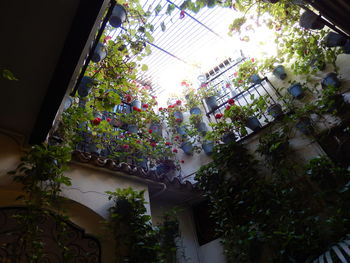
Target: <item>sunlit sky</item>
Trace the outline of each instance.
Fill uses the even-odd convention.
[[[174,58],[155,48],[152,48],[152,54],[141,62],[149,65],[149,69],[142,78],[151,79],[160,86],[158,97],[158,102],[160,106],[165,106],[167,98],[174,94],[181,94],[182,88],[180,84],[182,80],[191,81],[195,87],[198,85],[197,78],[200,75],[208,71],[229,57],[236,59],[239,55],[242,49],[244,56],[258,58],[264,56],[269,56],[275,53],[274,35],[273,32],[264,27],[256,27],[252,30],[245,32],[239,35],[228,36],[229,25],[235,18],[239,16],[238,12],[232,9],[216,7],[211,9],[203,9],[197,14],[190,13],[194,17],[219,35],[219,37],[208,30],[189,16],[180,19],[180,10],[175,10],[171,16],[163,15],[155,23],[154,44],[166,50],[186,62],[185,63]],[[246,42],[239,39],[245,35],[249,35],[250,41]],[[161,30],[159,24],[163,21],[167,29],[164,32]],[[160,0],[160,4],[167,5],[166,0]]]

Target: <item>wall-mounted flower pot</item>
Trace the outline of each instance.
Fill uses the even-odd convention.
[[[252,84],[260,84],[262,80],[258,74],[254,74],[250,76],[250,80]]]
[[[346,54],[350,54],[350,40],[349,38],[346,42],[346,43],[343,47],[343,53]]]
[[[255,117],[249,117],[246,122],[245,126],[247,127],[255,132],[255,131],[259,131],[260,130],[262,126],[259,120]]]
[[[278,65],[273,71],[273,75],[274,75],[278,78],[282,80],[286,79],[287,75],[285,71],[285,69],[283,65]]]
[[[210,156],[213,152],[214,146],[214,142],[212,141],[205,141],[204,143],[203,141],[202,148],[204,151],[206,155]]]
[[[152,133],[159,134],[157,135],[162,136],[162,126],[160,124],[154,123],[155,124],[151,124],[149,128],[154,132]]]
[[[72,97],[68,96],[65,101],[64,104],[63,110],[67,110],[70,106],[71,108],[71,106],[73,102],[74,101]]]
[[[270,115],[275,119],[276,119],[280,118],[283,114],[282,106],[281,105],[277,103],[278,104],[273,104],[268,107],[267,112]]]
[[[292,85],[288,88],[288,92],[295,98],[300,99],[304,96],[304,92],[302,87],[300,83],[297,83]]]
[[[179,111],[177,111],[173,113],[174,118],[175,116],[176,122],[181,123],[183,121],[184,117],[183,118],[183,113]]]
[[[175,170],[177,168],[172,160],[162,160],[156,167],[156,171],[158,175],[165,175]]]
[[[186,126],[180,126],[176,127],[176,130],[179,135],[183,136],[187,135],[186,128]]]
[[[275,3],[279,2],[279,0],[263,0],[263,2],[270,3],[274,4]]]
[[[313,133],[313,129],[310,118],[304,117],[297,122],[296,127],[299,131],[306,135],[311,135],[309,134]]]
[[[180,147],[186,155],[192,155],[193,153],[193,145],[189,142],[183,142]]]
[[[117,3],[113,9],[111,16],[109,20],[110,25],[113,27],[117,28],[121,26],[121,24],[125,22],[127,18],[127,13],[125,9],[122,5],[118,4]]]
[[[206,133],[208,129],[206,123],[204,122],[200,122],[201,123],[198,123],[196,128],[198,129],[196,130],[204,136]]]
[[[211,96],[206,98],[205,97],[205,102],[209,110],[210,111],[211,111],[217,108],[218,106],[217,101],[217,97],[215,96]]]
[[[221,139],[223,143],[224,142],[226,144],[228,144],[232,142],[236,141],[237,138],[236,137],[235,133],[231,132],[224,134]]]
[[[329,87],[338,88],[341,86],[341,83],[337,76],[337,74],[333,72],[329,73],[328,73],[325,78],[324,77],[321,83],[322,87],[325,88]]]
[[[129,124],[127,127],[128,132],[133,133],[137,133],[138,131],[138,126],[133,124]]]
[[[81,81],[78,88],[78,94],[80,97],[84,97],[88,96],[88,95],[95,83],[95,80],[89,77],[85,76],[81,79]]]
[[[299,25],[302,27],[306,29],[310,29],[319,30],[323,28],[325,26],[320,16],[309,10],[306,10],[301,16],[299,21]]]
[[[91,58],[92,61],[96,63],[101,61],[106,57],[107,53],[105,48],[103,44],[102,43],[98,43],[95,49]]]
[[[190,109],[190,114],[193,115],[200,115],[201,113],[201,109],[198,107],[194,107]]]
[[[346,44],[347,38],[344,36],[334,32],[329,32],[325,38],[324,40],[327,47],[333,47],[344,46]]]
[[[135,107],[139,109],[141,109],[142,105],[141,101],[138,100],[134,100],[131,104],[131,108]]]

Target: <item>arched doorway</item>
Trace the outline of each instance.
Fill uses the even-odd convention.
[[[84,230],[71,222],[61,218],[58,220],[56,215],[52,212],[46,211],[33,211],[23,207],[5,207],[0,209],[0,263],[30,263],[30,256],[34,254],[32,251],[42,251],[42,256],[39,262],[52,263],[101,263],[101,249],[99,241],[91,235],[87,235]],[[41,243],[30,242],[30,245],[23,240],[30,235],[26,226],[24,222],[35,222],[35,225],[36,241]]]

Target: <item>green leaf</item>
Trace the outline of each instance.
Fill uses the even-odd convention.
[[[141,68],[142,71],[147,71],[148,70],[148,66],[145,64],[143,64]]]
[[[4,78],[10,80],[18,81],[18,80],[10,70],[4,69],[2,72],[3,79]]]

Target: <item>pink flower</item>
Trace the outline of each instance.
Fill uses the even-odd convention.
[[[228,83],[226,83],[226,88],[230,88],[228,87],[232,86]]]
[[[170,146],[172,144],[169,142],[165,142],[166,147],[167,146]]]
[[[150,129],[148,131],[151,135],[153,131],[154,130]]]
[[[181,105],[182,103],[182,101],[181,100],[177,100],[176,103],[176,105]]]
[[[238,72],[234,72],[233,76],[236,77],[238,76]]]
[[[106,36],[104,40],[104,44],[105,43],[113,38],[110,36]]]
[[[223,114],[219,113],[217,114],[215,114],[215,118],[217,119],[221,119],[223,116]]]
[[[127,144],[123,144],[122,147],[124,149],[129,149],[129,145]]]
[[[101,118],[97,117],[95,119],[91,121],[93,125],[94,124],[95,125],[99,125],[101,121]]]
[[[253,62],[255,62],[255,59],[253,58],[250,60]]]
[[[234,105],[235,103],[234,99],[230,98],[227,102],[229,103],[227,104]]]
[[[180,15],[180,19],[183,19],[185,16],[185,11],[183,10],[181,10]]]
[[[187,85],[186,81],[182,81],[181,84],[182,86],[186,86]]]
[[[107,118],[106,121],[109,122],[111,121],[111,118]]]
[[[148,108],[148,104],[143,104],[143,106],[142,107],[146,109]]]

